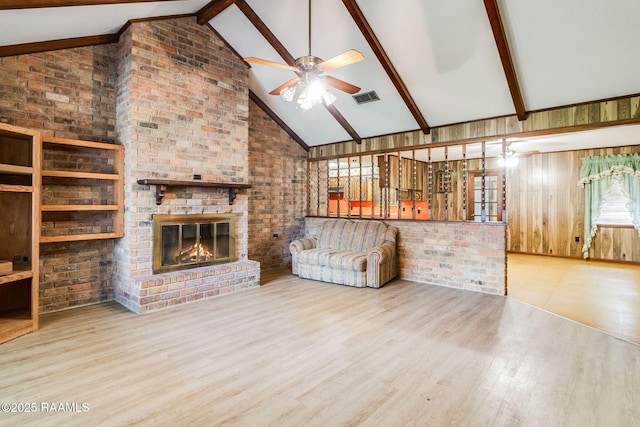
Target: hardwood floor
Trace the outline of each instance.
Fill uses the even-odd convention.
[[[517,254],[509,253],[508,258],[508,293],[510,297],[534,306],[603,331],[620,338],[640,345],[640,266],[616,263],[589,261],[552,257]]]
[[[640,347],[535,308],[514,299],[397,280],[380,289],[358,289],[295,278],[285,271],[264,273],[262,287],[145,315],[135,315],[113,302],[41,316],[41,330],[0,346],[0,402],[35,404],[36,413],[0,413],[0,426],[90,425],[371,426],[635,426],[640,425]],[[42,412],[42,404],[77,403],[78,412]]]

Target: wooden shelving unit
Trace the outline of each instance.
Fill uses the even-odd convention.
[[[88,153],[94,151],[93,155],[98,159],[110,159],[110,163],[103,166],[111,170],[107,171],[70,170],[70,168],[56,167],[54,162],[43,158],[42,164],[54,165],[41,170],[41,175],[43,179],[47,177],[62,179],[67,186],[84,185],[90,180],[99,181],[105,189],[110,187],[112,202],[108,204],[100,203],[90,200],[83,200],[81,204],[42,203],[41,214],[57,212],[72,215],[107,212],[112,214],[110,230],[106,232],[53,235],[42,235],[39,242],[44,243],[119,238],[124,236],[124,148],[118,145],[49,137],[43,137],[43,156],[55,156],[57,152],[76,153]]]
[[[0,343],[10,340],[36,330],[38,326],[39,233],[40,175],[40,154],[41,144],[39,132],[0,123],[0,260],[10,261],[11,272],[0,275]]]

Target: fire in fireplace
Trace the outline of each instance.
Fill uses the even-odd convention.
[[[200,243],[194,243],[188,248],[180,253],[179,258],[179,263],[188,263],[197,262],[200,260],[204,261],[208,261],[214,258],[214,254],[209,251],[208,247]]]
[[[231,214],[194,215],[187,214],[183,215],[153,215],[154,240],[153,273],[159,273],[235,261],[235,215]]]

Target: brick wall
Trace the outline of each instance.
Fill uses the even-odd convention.
[[[307,174],[306,151],[298,144],[257,105],[250,101],[249,110],[249,164],[252,188],[249,203],[249,228],[251,237],[248,248],[249,258],[260,262],[262,269],[292,266],[288,243],[304,235],[304,220],[306,213],[307,194],[306,190]]]
[[[98,240],[100,241],[54,243],[42,244],[40,250],[40,312],[49,312],[112,300],[114,296],[113,289],[113,240]]]
[[[505,225],[501,223],[451,222],[424,222],[388,221],[399,228],[398,252],[400,277],[408,280],[498,295],[505,295],[506,276]]]
[[[41,130],[45,134],[59,137],[111,143],[115,142],[115,86],[115,44],[98,46],[0,58],[0,121],[13,125]]]
[[[399,230],[397,251],[399,271],[399,278],[417,282],[500,295],[505,295],[506,281],[505,225],[500,223],[483,224],[474,222],[406,221],[385,221],[385,223],[396,226]],[[326,218],[308,217],[305,224],[307,236],[315,236]]]
[[[110,143],[115,143],[115,69],[116,45],[102,45],[26,55],[0,58],[0,122],[42,131],[45,135]],[[110,300],[114,298],[112,277],[114,240],[42,244],[40,250],[40,312],[47,312]],[[61,184],[60,179],[46,178],[43,182],[43,195],[49,204],[79,204],[94,196],[101,197],[92,193],[90,181],[81,186],[69,187]],[[66,213],[47,213],[43,221],[43,233],[47,235],[65,233],[67,228],[77,227],[82,218]],[[56,167],[60,166],[76,168],[81,162],[61,156],[45,157],[45,162],[56,162]],[[95,218],[85,221],[85,227],[95,227]]]

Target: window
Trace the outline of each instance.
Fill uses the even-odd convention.
[[[494,222],[502,221],[501,197],[502,185],[502,174],[491,171],[486,171],[485,176],[484,192],[485,204],[485,221]],[[482,172],[473,171],[468,173],[470,180],[474,185],[469,188],[468,199],[468,205],[473,208],[467,212],[468,217],[467,219],[479,222],[483,221],[482,214]]]
[[[584,242],[582,250],[584,258],[589,258],[589,249],[599,225],[628,227],[635,226],[640,234],[640,154],[619,154],[604,156],[583,157],[578,186],[585,189]],[[628,193],[629,199],[620,193],[620,185]]]
[[[622,192],[618,181],[614,180],[609,193],[602,202],[600,213],[595,223],[599,225],[629,226],[633,226],[633,219],[630,209],[627,207],[629,200]]]

